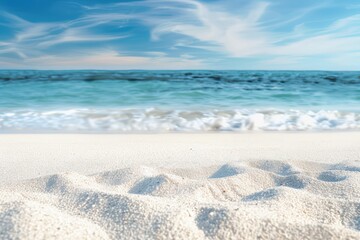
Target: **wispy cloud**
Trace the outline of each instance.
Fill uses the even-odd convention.
[[[10,27],[15,32],[14,37],[0,43],[0,53],[14,53],[20,57],[23,58],[33,57],[44,54],[45,49],[54,45],[66,43],[96,41],[108,41],[128,37],[120,34],[114,35],[99,34],[91,29],[99,25],[108,23],[115,20],[114,16],[95,16],[91,18],[87,17],[83,17],[72,21],[64,22],[54,22],[34,23],[23,19],[10,13],[2,12],[0,15],[8,22],[6,26]],[[116,20],[120,22],[120,15],[116,15]]]
[[[11,64],[14,62],[10,55],[18,56],[18,63],[40,66],[41,61],[49,67],[57,65],[62,66],[96,67],[109,64],[110,68],[155,68],[163,68],[161,64],[170,68],[192,68],[191,64],[197,67],[203,67],[205,63],[197,53],[202,52],[212,53],[214,57],[237,59],[255,58],[268,59],[266,64],[283,65],[295,65],[310,57],[331,59],[342,58],[354,59],[360,51],[360,14],[352,14],[331,19],[321,19],[321,24],[315,22],[314,16],[310,21],[306,17],[328,7],[329,3],[325,0],[319,3],[294,8],[285,13],[279,10],[282,4],[272,0],[262,1],[237,1],[238,10],[227,6],[224,1],[176,0],[140,0],[138,1],[124,1],[110,4],[84,5],[73,3],[82,10],[82,15],[69,21],[51,22],[33,22],[10,13],[0,12],[0,26],[6,27],[12,30],[14,36],[0,39],[0,56],[2,61],[12,59]],[[88,57],[74,51],[71,56],[58,50],[56,54],[50,51],[56,48],[61,49],[59,45],[76,44],[95,41],[99,46],[89,48]],[[148,47],[139,46],[136,53],[128,52],[120,40],[125,38],[142,39]],[[149,32],[136,37],[136,31],[129,33],[126,29],[130,27]],[[113,47],[111,51],[102,52],[105,45]],[[166,43],[166,47],[161,47],[159,43]],[[112,31],[101,31],[110,27]],[[126,52],[126,56],[117,52]],[[153,45],[158,47],[152,49]],[[123,51],[113,49],[123,49]],[[80,60],[83,64],[79,65]]]
[[[43,41],[38,44],[39,47],[49,47],[55,45],[64,43],[77,42],[88,42],[105,41],[109,41],[117,39],[125,38],[128,36],[120,36],[102,35],[90,34],[85,32],[78,29],[68,29],[61,33],[62,34],[57,34],[48,39]]]
[[[121,55],[116,51],[103,49],[104,50],[74,56],[44,55],[42,56],[24,59],[21,61],[12,61],[8,59],[0,57],[0,63],[5,68],[9,68],[20,69],[24,67],[36,69],[110,69],[147,69],[151,70],[160,69],[199,69],[204,68],[204,63],[200,60],[189,58],[185,56],[179,57],[170,57],[162,55],[158,55],[145,57]]]
[[[265,3],[259,3],[249,10],[248,15],[240,17],[223,11],[217,11],[215,6],[208,6],[197,1],[187,0],[180,3],[186,3],[186,5],[177,6],[177,12],[182,15],[170,15],[167,20],[163,22],[156,21],[150,22],[153,26],[152,33],[153,39],[158,39],[164,34],[174,33],[190,37],[202,42],[202,48],[210,47],[203,44],[209,44],[212,49],[214,45],[218,46],[218,50],[226,52],[232,56],[247,56],[256,54],[260,54],[259,50],[266,48],[268,43],[265,34],[259,29],[256,24],[264,13],[269,4]],[[197,47],[195,44],[193,47]]]
[[[325,2],[301,9],[296,9],[296,16],[271,22],[266,18],[267,10],[273,6],[268,2],[256,2],[248,6],[243,6],[247,10],[242,14],[225,10],[220,6],[222,2],[206,3],[194,0],[152,0],[148,1],[136,1],[137,6],[148,7],[143,13],[138,13],[137,17],[150,26],[152,39],[157,40],[168,34],[177,34],[195,40],[196,44],[182,44],[179,36],[174,46],[179,47],[184,46],[198,48],[225,53],[232,57],[267,56],[304,56],[350,52],[360,50],[359,38],[360,34],[360,18],[358,14],[335,20],[321,29],[307,27],[303,24],[298,23],[293,26],[291,31],[274,31],[275,27],[293,22],[300,19],[308,14],[327,6]],[[126,2],[112,5],[113,11],[121,11],[119,8],[133,3]],[[109,5],[98,5],[95,11],[110,10]],[[271,24],[263,24],[269,22]]]
[[[189,5],[187,14],[192,15],[185,18],[177,16],[172,16],[165,23],[154,26],[152,33],[155,39],[159,39],[161,35],[175,33],[187,36],[202,42],[202,47],[207,46],[206,44],[211,44],[217,46],[214,50],[225,52],[230,56],[240,57],[259,56],[308,56],[326,54],[331,54],[360,51],[360,46],[359,42],[360,34],[360,15],[355,15],[336,20],[319,31],[317,29],[300,32],[300,27],[306,26],[298,24],[294,26],[292,32],[283,32],[279,31],[275,32],[271,31],[274,27],[273,25],[264,26],[262,19],[266,14],[266,10],[272,6],[268,3],[260,2],[249,8],[246,15],[240,16],[234,13],[222,11],[218,7],[201,3],[197,1],[186,0]],[[320,8],[318,7],[308,8],[307,13]],[[184,10],[182,5],[179,12],[183,14]],[[195,21],[189,23],[188,19],[195,19]],[[307,12],[302,12],[304,16]]]

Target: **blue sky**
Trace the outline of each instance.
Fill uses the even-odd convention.
[[[258,1],[254,0],[146,0],[142,1],[88,0],[26,0],[0,0],[0,68],[5,69],[244,69],[339,70],[360,70],[360,0],[305,0],[299,1],[283,0]]]

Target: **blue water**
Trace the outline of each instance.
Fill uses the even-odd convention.
[[[0,132],[11,131],[87,131],[131,132],[142,131],[237,131],[260,130],[321,130],[344,129],[360,129],[360,72],[242,71],[0,71]]]

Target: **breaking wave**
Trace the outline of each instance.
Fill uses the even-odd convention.
[[[318,111],[309,111],[291,110],[287,111],[273,110],[249,110],[245,109],[231,110],[167,110],[155,108],[148,108],[144,109],[77,109],[46,111],[31,110],[20,110],[4,112],[0,113],[0,132],[50,131],[73,132],[193,132],[222,131],[250,131],[254,130],[263,131],[294,131],[317,130],[355,130],[360,129],[360,113],[322,110]]]

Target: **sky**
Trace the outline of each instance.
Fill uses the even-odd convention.
[[[270,0],[266,1],[248,0],[106,0],[0,0],[0,69],[172,69],[214,69],[255,70],[360,70],[360,0],[355,0]]]

